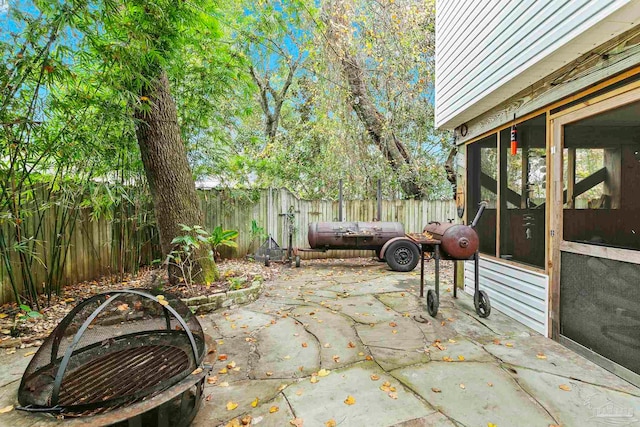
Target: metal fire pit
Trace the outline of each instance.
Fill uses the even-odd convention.
[[[180,426],[189,424],[199,408],[206,372],[201,368],[206,351],[203,331],[199,323],[187,306],[174,296],[146,290],[120,290],[94,296],[80,303],[61,322],[36,353],[26,370],[18,391],[19,409],[34,412],[46,412],[67,417],[91,417],[90,425],[155,425]]]

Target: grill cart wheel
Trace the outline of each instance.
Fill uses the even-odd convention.
[[[390,268],[395,271],[406,272],[413,270],[416,266],[419,260],[420,252],[416,244],[407,239],[404,239],[391,243],[385,252],[385,259]]]
[[[295,267],[298,268],[299,268],[301,264],[301,260],[299,255],[296,255],[295,260]]]
[[[487,293],[482,290],[478,290],[478,297],[476,302],[475,307],[476,312],[480,317],[485,318],[489,316],[491,311],[491,306],[489,298]]]
[[[427,293],[427,309],[430,316],[434,317],[436,316],[438,311],[439,305],[438,297],[434,290],[430,289],[429,289]]]

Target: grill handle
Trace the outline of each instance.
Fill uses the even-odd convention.
[[[487,205],[487,201],[482,201],[479,205],[479,209],[470,225],[470,227],[475,229]]]

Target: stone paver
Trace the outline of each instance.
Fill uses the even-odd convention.
[[[458,300],[452,299],[451,278],[446,272],[442,280],[440,310],[436,318],[430,318],[418,293],[419,273],[392,273],[385,264],[363,260],[303,262],[301,269],[286,269],[276,281],[265,284],[264,294],[256,301],[241,307],[230,307],[200,317],[204,330],[216,347],[216,356],[226,355],[226,360],[215,360],[212,373],[216,383],[206,385],[203,404],[194,422],[195,426],[224,426],[234,419],[250,416],[254,426],[288,426],[294,417],[304,420],[304,426],[324,426],[331,418],[340,426],[395,426],[400,427],[449,426],[548,426],[552,425],[573,426],[640,425],[640,389],[495,310],[486,320],[475,315],[472,298],[460,291]],[[0,408],[16,403],[17,383],[29,359],[26,348],[13,355],[0,355]],[[61,425],[54,418],[13,412],[0,415],[0,426],[46,426]],[[432,263],[427,264],[427,288],[433,285]],[[351,406],[344,402],[349,395],[356,400]],[[77,425],[77,421],[64,420],[67,426]],[[229,401],[238,406],[228,411]]]

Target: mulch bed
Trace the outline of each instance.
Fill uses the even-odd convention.
[[[51,303],[47,304],[46,296],[41,296],[39,300],[41,308],[39,317],[28,317],[16,320],[24,314],[15,303],[0,305],[0,350],[11,355],[17,348],[38,347],[57,325],[77,303],[96,294],[112,290],[134,288],[152,288],[161,286],[163,291],[185,298],[222,292],[251,286],[254,280],[269,281],[279,273],[283,265],[274,263],[269,267],[265,267],[263,263],[251,262],[244,260],[224,260],[217,263],[221,277],[219,281],[210,285],[175,286],[169,285],[165,270],[142,269],[135,277],[127,274],[121,281],[118,275],[107,276],[95,281],[91,281],[65,286],[61,296],[52,296]]]

